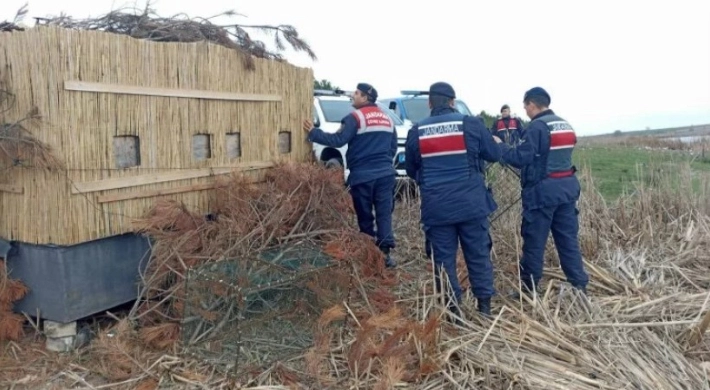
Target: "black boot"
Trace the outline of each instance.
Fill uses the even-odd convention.
[[[481,298],[483,299],[478,299],[478,309],[479,313],[487,317],[491,317],[491,299],[489,298]]]
[[[397,264],[395,260],[389,255],[391,254],[386,254],[385,257],[385,264],[386,268],[393,268],[397,266]]]
[[[390,254],[390,248],[386,247],[381,247],[380,249],[382,253],[383,253],[385,257],[384,259],[386,268],[392,268],[396,267],[397,263],[392,258]]]
[[[462,317],[461,313],[459,309],[458,305],[457,305],[453,303],[449,303],[447,309],[448,309],[447,318],[448,322],[449,322],[456,325],[462,325],[461,319]]]

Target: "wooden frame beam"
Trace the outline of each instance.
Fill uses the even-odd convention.
[[[24,188],[25,187],[8,184],[0,184],[0,192],[5,192],[17,194],[24,194]]]
[[[72,187],[71,194],[82,194],[101,191],[139,186],[181,180],[186,180],[211,176],[227,174],[237,171],[245,171],[269,168],[274,166],[274,162],[256,162],[252,163],[245,163],[229,167],[190,169],[186,169],[172,172],[151,174],[131,176],[105,179],[87,182],[76,182]]]
[[[194,192],[208,190],[217,188],[218,183],[204,183],[200,184],[196,184],[176,187],[164,189],[148,190],[125,193],[102,195],[97,196],[97,203],[106,203],[152,197],[178,194],[188,192]],[[247,182],[254,184],[258,183],[261,181],[255,180]]]
[[[65,90],[88,92],[107,93],[137,95],[202,99],[244,101],[267,101],[279,102],[283,99],[279,95],[237,93],[204,90],[161,88],[151,87],[133,86],[122,84],[113,84],[81,81],[75,80],[67,80],[64,84]]]

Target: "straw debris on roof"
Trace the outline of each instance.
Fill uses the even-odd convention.
[[[25,29],[19,26],[19,24],[24,18],[28,14],[27,3],[18,10],[15,16],[12,21],[7,21],[0,22],[0,32],[18,31],[22,31]]]
[[[294,26],[285,24],[277,25],[215,24],[214,20],[221,17],[245,16],[230,10],[211,17],[191,17],[185,14],[180,14],[169,17],[160,16],[151,7],[150,1],[144,9],[125,9],[112,11],[97,18],[78,19],[63,14],[55,17],[43,18],[35,18],[38,25],[52,25],[71,29],[103,31],[158,42],[196,42],[207,41],[248,54],[244,57],[244,66],[251,71],[255,68],[253,57],[284,61],[283,51],[290,48],[297,52],[304,52],[313,60],[318,58],[309,45],[299,34]],[[248,32],[252,31],[271,35],[277,50],[270,50],[264,42],[253,38]]]

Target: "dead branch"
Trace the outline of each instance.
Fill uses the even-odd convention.
[[[253,57],[280,61],[284,61],[282,52],[289,47],[298,52],[304,52],[312,59],[318,59],[307,42],[299,36],[298,32],[292,25],[257,25],[231,24],[217,25],[212,22],[214,18],[243,16],[232,10],[207,18],[192,18],[184,14],[180,14],[169,17],[158,16],[148,3],[144,9],[126,8],[110,12],[98,18],[84,19],[75,19],[66,15],[47,18],[36,18],[38,25],[48,25],[81,30],[94,30],[130,36],[134,38],[162,42],[197,42],[206,41],[245,53],[243,63],[247,69],[254,69]],[[267,34],[273,37],[276,51],[269,50],[264,42],[251,38],[249,30]]]

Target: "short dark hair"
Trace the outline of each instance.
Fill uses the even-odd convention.
[[[358,89],[354,92],[358,93],[366,98],[369,103],[374,103],[376,102],[376,98]]]
[[[524,104],[532,103],[533,104],[540,108],[548,108],[550,104],[550,100],[548,97],[541,95],[531,95],[524,98]]]
[[[443,107],[447,107],[451,106],[452,99],[448,97],[439,95],[430,95],[429,97],[429,101],[432,107],[435,108]]]

